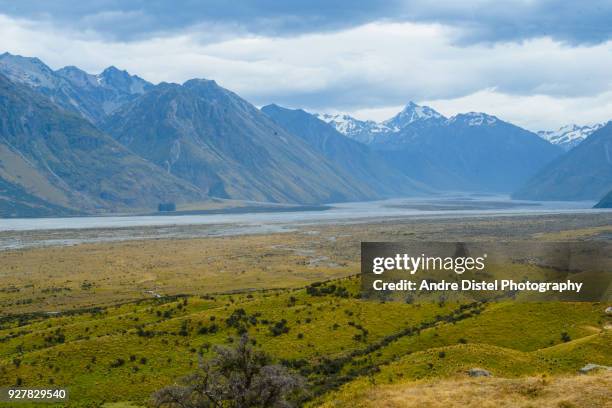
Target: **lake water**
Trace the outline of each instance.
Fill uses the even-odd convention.
[[[18,219],[0,219],[0,250],[46,245],[67,245],[85,242],[116,241],[131,239],[141,239],[212,236],[287,231],[301,225],[362,222],[378,219],[403,219],[525,215],[549,213],[593,213],[603,211],[591,209],[595,202],[540,202],[511,200],[505,196],[473,196],[450,196],[435,198],[417,198],[333,204],[330,209],[320,211],[270,212],[194,215],[124,216]]]

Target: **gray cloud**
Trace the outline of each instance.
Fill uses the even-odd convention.
[[[300,0],[288,1],[266,0],[176,0],[171,2],[158,0],[140,0],[128,1],[113,0],[78,2],[67,0],[58,0],[42,2],[35,0],[0,0],[0,9],[3,14],[70,27],[75,30],[94,31],[112,40],[141,40],[150,36],[179,31],[194,26],[200,26],[204,32],[209,26],[224,39],[236,32],[272,36],[284,36],[343,29],[375,21],[387,21],[443,24],[461,29],[456,39],[460,43],[515,41],[545,36],[572,44],[605,42],[612,37],[612,3],[608,0],[594,0],[587,2],[560,0],[438,0],[434,2],[422,0],[388,0],[356,1]],[[219,26],[226,26],[226,31],[219,30]],[[209,36],[203,36],[208,41],[214,40]]]
[[[40,58],[54,68],[75,65],[95,74],[111,64],[153,81],[181,82],[196,77],[214,79],[257,105],[275,103],[317,111],[344,111],[379,119],[394,112],[410,100],[427,103],[447,114],[459,111],[487,111],[532,129],[560,126],[568,122],[582,123],[609,120],[612,107],[612,41],[570,38],[568,33],[548,36],[537,36],[509,42],[507,36],[519,39],[521,32],[501,29],[486,35],[487,26],[468,23],[458,17],[468,9],[438,2],[428,9],[413,1],[410,5],[394,3],[395,16],[410,15],[417,23],[399,22],[381,17],[375,22],[352,26],[355,22],[369,20],[354,10],[326,25],[323,21],[332,14],[317,19],[315,11],[307,18],[296,18],[297,8],[290,7],[294,14],[285,13],[247,18],[256,12],[245,6],[214,9],[223,16],[212,23],[189,15],[184,21],[175,16],[168,17],[173,24],[159,22],[165,19],[131,1],[130,8],[110,7],[99,7],[76,5],[72,12],[60,13],[62,0],[48,3],[60,9],[45,13],[20,9],[20,18],[5,15],[8,4],[0,13],[0,50]],[[499,9],[484,5],[490,2],[471,0],[472,14],[493,21]],[[541,7],[542,18],[553,19],[542,10],[554,3],[523,0],[503,21],[510,22],[522,7]],[[526,24],[537,16],[525,13],[523,31],[535,30],[539,26]],[[265,32],[280,30],[281,34],[252,34],[259,23]],[[391,5],[376,8],[379,15]],[[285,27],[292,18],[296,27]],[[264,27],[262,22],[265,17],[271,23]],[[118,36],[103,35],[103,29]],[[299,26],[311,20],[311,27]],[[496,4],[509,4],[500,0]]]

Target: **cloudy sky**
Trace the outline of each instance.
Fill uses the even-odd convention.
[[[154,82],[181,82],[194,77],[213,79],[257,105],[272,103],[322,112],[347,112],[364,119],[386,119],[409,101],[430,105],[445,115],[468,111],[485,111],[533,130],[556,128],[567,123],[588,124],[612,119],[612,2],[608,0],[575,1],[553,0],[503,0],[373,1],[181,0],[92,1],[56,0],[47,2],[0,0],[0,51],[39,57],[54,69],[73,64],[95,74],[111,64]]]

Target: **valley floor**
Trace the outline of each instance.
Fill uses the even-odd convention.
[[[500,406],[604,407],[610,400],[610,375],[576,376],[577,370],[588,363],[612,366],[612,319],[603,312],[608,305],[599,303],[541,303],[407,304],[399,302],[380,303],[358,299],[359,243],[363,241],[460,240],[607,240],[612,236],[612,213],[460,219],[412,220],[341,225],[310,225],[285,233],[185,239],[140,240],[0,251],[0,384],[40,387],[70,386],[70,407],[102,406],[111,407],[145,406],[151,393],[195,369],[200,352],[207,359],[216,344],[230,345],[239,332],[246,331],[262,349],[306,378],[311,396],[302,403],[312,406],[459,406],[441,403],[451,399],[465,406],[486,406],[494,401]],[[476,366],[492,371],[494,378],[481,380],[469,379],[464,372]],[[278,323],[288,330],[277,332]]]

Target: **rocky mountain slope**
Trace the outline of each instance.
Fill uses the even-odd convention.
[[[522,199],[549,200],[599,200],[612,189],[612,121],[607,124],[592,134],[583,142],[576,147],[546,166],[535,175],[516,191],[513,196]]]
[[[75,112],[94,123],[98,123],[106,116],[122,105],[145,93],[153,85],[138,77],[111,66],[98,75],[89,74],[73,65],[54,71],[37,58],[24,57],[5,53],[0,56],[0,72],[12,81],[26,85],[32,89],[46,96],[53,102],[64,109]]]
[[[562,153],[562,149],[543,140],[533,133],[487,114],[474,112],[457,115],[448,119],[431,108],[410,102],[404,109],[392,118],[378,124],[358,127],[358,122],[350,121],[350,117],[345,120],[352,127],[335,127],[340,130],[353,129],[346,136],[364,141],[395,167],[408,176],[433,188],[444,190],[484,191],[493,192],[511,192],[523,183],[545,164]],[[377,132],[369,132],[374,127]]]
[[[374,194],[386,196],[393,196],[421,194],[429,190],[427,187],[410,179],[395,168],[389,165],[382,156],[365,145],[350,139],[341,134],[331,125],[300,109],[294,110],[284,108],[277,105],[268,105],[263,107],[262,111],[289,132],[300,137],[307,143],[348,174],[365,183],[373,189]]]
[[[569,125],[566,125],[556,130],[550,131],[537,131],[538,136],[539,136],[553,144],[560,146],[566,151],[568,151],[575,147],[579,144],[595,131],[601,128],[604,124],[596,124],[592,126],[584,125],[586,126],[580,126],[573,124]]]
[[[163,168],[169,173],[188,181],[210,196],[272,202],[313,203],[366,199],[374,197],[371,187],[344,172],[298,137],[289,133],[252,105],[233,93],[208,80],[190,80],[183,84],[160,84],[141,97],[118,110],[105,121],[103,128],[132,151]]]
[[[204,196],[197,188],[164,172],[156,166],[137,156],[102,132],[80,116],[63,110],[23,85],[15,84],[0,74],[0,176],[3,180],[3,190],[12,196],[11,205],[25,200],[33,205],[56,209],[60,207],[86,212],[117,211],[136,208],[155,208],[159,202],[168,201],[184,202],[202,200]]]

